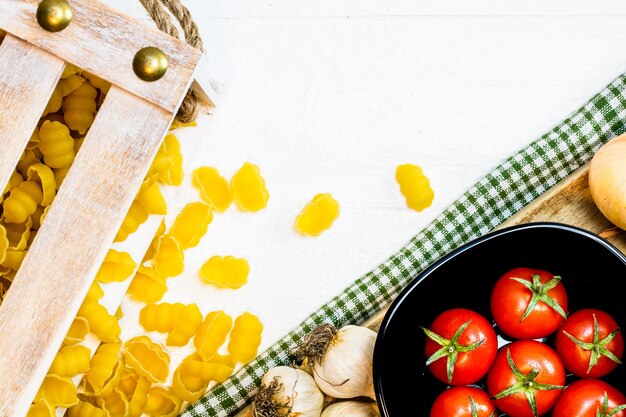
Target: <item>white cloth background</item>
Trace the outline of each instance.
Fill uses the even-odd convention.
[[[183,0],[199,25],[215,78],[226,85],[224,99],[215,116],[199,118],[197,127],[180,130],[187,173],[201,165],[215,166],[228,178],[246,161],[259,165],[271,196],[267,209],[257,213],[241,213],[234,207],[215,217],[200,245],[186,252],[186,271],[181,277],[170,280],[170,290],[162,301],[198,302],[204,313],[220,308],[233,316],[247,310],[259,315],[265,325],[262,348],[266,348],[354,280],[385,259],[494,166],[561,120],[625,69],[626,6],[623,2],[598,0],[462,1],[363,0],[337,1]],[[318,192],[331,192],[341,205],[341,214],[333,227],[318,238],[302,237],[293,230],[293,222],[300,209]],[[196,272],[204,261],[216,254],[247,258],[251,268],[248,284],[238,290],[216,290],[200,282]],[[395,166],[408,161],[422,166],[435,191],[434,206],[420,213],[407,209],[394,178]],[[199,199],[187,176],[177,198],[171,197],[169,218],[173,218],[185,203]],[[141,333],[136,318],[140,305],[125,301],[124,335]],[[146,21],[147,17],[137,0],[112,0],[108,3]]]

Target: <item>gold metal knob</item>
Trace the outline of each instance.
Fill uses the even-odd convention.
[[[58,32],[64,30],[71,22],[73,15],[71,8],[67,1],[68,0],[44,0],[39,3],[36,13],[36,18],[40,26],[45,30],[51,32]]]
[[[164,52],[155,47],[145,47],[137,52],[133,60],[133,68],[134,72],[141,80],[149,82],[158,80],[164,76],[168,67],[168,59]]]

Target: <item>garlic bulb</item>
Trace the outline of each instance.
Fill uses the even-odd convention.
[[[314,380],[322,391],[332,397],[341,399],[363,397],[375,398],[372,369],[373,351],[377,335],[374,331],[362,326],[347,325],[338,330],[330,324],[324,324],[319,326],[310,333],[306,337],[296,353],[299,360],[306,364],[312,366]]]
[[[347,401],[343,401],[332,403],[323,410],[321,417],[381,417],[376,403],[349,400]]]
[[[254,417],[320,417],[324,403],[324,396],[310,375],[304,371],[287,366],[277,366],[268,370],[263,377],[259,388],[253,401]]]
[[[594,156],[589,166],[589,186],[592,197],[596,205],[605,217],[616,226],[622,229],[626,230],[626,134],[622,134],[608,142],[599,149]]]

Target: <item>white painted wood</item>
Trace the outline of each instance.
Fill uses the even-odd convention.
[[[116,87],[112,87],[71,168],[0,309],[0,376],[0,417],[23,417],[34,396],[107,251],[172,119],[172,114]]]
[[[46,105],[63,70],[65,63],[54,55],[33,46],[15,37],[8,35],[5,40],[0,40],[0,192],[4,189]]]
[[[141,22],[98,1],[88,0],[74,0],[70,2],[73,12],[72,22],[65,30],[55,33],[50,33],[40,28],[35,18],[35,12],[40,0],[3,0],[0,4],[0,28],[32,43],[57,55],[61,58],[101,77],[171,112],[177,109],[188,85],[187,81],[190,77],[200,56],[200,51],[189,46],[182,41],[165,34]],[[159,47],[168,57],[168,69],[164,77],[155,82],[144,82],[135,75],[132,69],[133,57],[138,50],[147,46]]]

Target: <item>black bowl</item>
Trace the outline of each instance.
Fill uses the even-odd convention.
[[[438,314],[449,308],[463,307],[477,311],[493,322],[489,306],[491,290],[496,281],[503,273],[515,267],[527,267],[543,269],[561,277],[567,292],[570,312],[583,308],[599,308],[612,315],[622,329],[626,329],[626,292],[621,290],[626,277],[626,256],[605,240],[590,232],[564,224],[543,222],[514,226],[485,235],[447,254],[418,275],[394,300],[385,316],[378,333],[373,360],[374,385],[381,414],[385,417],[401,417],[405,416],[428,417],[433,400],[448,386],[433,377],[425,366],[424,342],[425,336],[418,326],[428,327]],[[603,379],[626,394],[626,365],[620,365]],[[510,341],[494,324],[501,346]],[[476,383],[485,389],[484,380]],[[575,378],[568,374],[567,384]],[[544,342],[551,343],[549,337]]]

